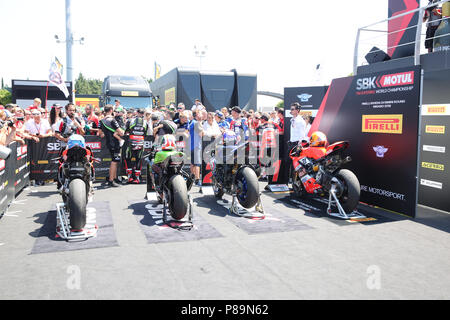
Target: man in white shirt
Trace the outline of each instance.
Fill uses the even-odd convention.
[[[296,145],[303,140],[307,140],[307,136],[306,127],[307,125],[305,121],[302,116],[299,115],[301,109],[301,105],[300,104],[296,102],[291,105],[291,109],[290,114],[291,112],[292,117],[290,121],[290,139],[289,141],[290,145]],[[291,150],[291,146],[290,147]]]
[[[38,109],[33,109],[32,112],[32,116],[33,118],[26,122],[25,125],[25,131],[31,135],[36,136],[39,138],[43,138],[48,137],[52,135],[52,131],[50,125],[46,119],[42,119],[41,115],[41,111]]]

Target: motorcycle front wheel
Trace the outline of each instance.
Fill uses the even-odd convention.
[[[86,221],[86,209],[87,199],[86,190],[86,186],[85,182],[81,179],[75,179],[70,182],[69,187],[69,193],[67,201],[70,218],[70,224],[72,229],[81,229],[85,227]]]
[[[259,197],[259,186],[258,179],[254,170],[248,167],[244,167],[243,169],[239,171],[236,177],[237,191],[238,189],[237,197],[239,202],[243,207],[248,209],[253,207],[257,204]]]
[[[340,203],[346,213],[350,213],[354,211],[359,203],[360,195],[360,185],[359,181],[356,176],[353,172],[347,169],[340,169],[336,176],[340,180],[343,189],[339,191],[338,198]]]
[[[180,220],[183,219],[187,212],[189,203],[188,199],[188,195],[186,182],[184,178],[180,175],[175,175],[177,176],[172,177],[170,181],[169,191],[170,193],[170,199],[169,208],[171,216],[176,220]]]

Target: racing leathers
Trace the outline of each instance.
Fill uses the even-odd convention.
[[[127,147],[125,151],[125,165],[129,183],[140,183],[141,172],[142,168],[142,161],[144,149],[144,142],[148,127],[147,122],[141,117],[137,117],[127,121],[125,128],[125,134],[127,134],[129,138]]]

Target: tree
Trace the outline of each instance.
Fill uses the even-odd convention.
[[[85,79],[81,72],[75,82],[75,86],[76,94],[81,95],[96,95],[96,94],[100,95],[102,89],[103,81],[96,79]]]
[[[283,100],[279,102],[278,102],[275,107],[281,109],[285,109],[284,101]]]
[[[0,89],[0,103],[1,105],[5,105],[12,102],[12,96],[11,92],[5,89]]]

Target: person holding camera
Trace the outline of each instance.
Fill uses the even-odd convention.
[[[16,129],[12,120],[8,118],[6,113],[4,110],[0,110],[0,146],[8,146],[10,143],[14,141]]]
[[[62,148],[66,146],[68,140],[71,135],[76,134],[85,135],[85,131],[84,129],[85,125],[84,121],[80,118],[75,116],[76,110],[74,103],[70,103],[65,106],[66,112],[66,116],[62,117],[58,124],[56,125],[55,132],[55,137],[61,141],[61,146]],[[57,109],[60,106],[56,104],[52,107]]]

